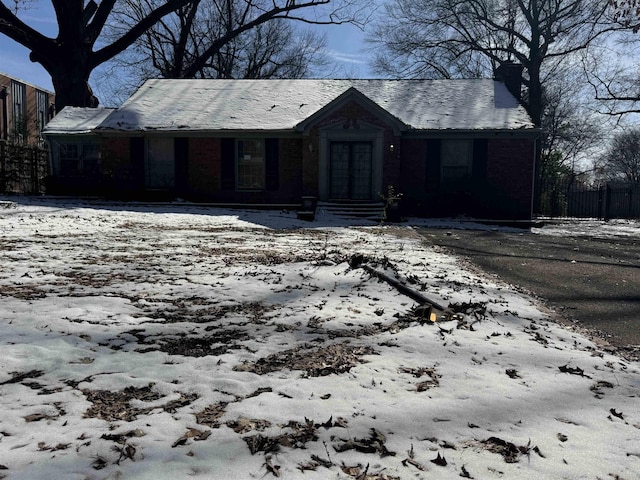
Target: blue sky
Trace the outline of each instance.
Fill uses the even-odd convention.
[[[341,25],[339,26],[325,26],[321,27],[327,34],[327,52],[340,72],[346,72],[348,76],[360,78],[370,78],[374,76],[368,67],[366,54],[363,50],[365,33],[353,25]],[[53,90],[49,75],[40,65],[29,60],[29,51],[4,35],[0,34],[0,71],[45,89]],[[33,7],[26,11],[20,13],[20,17],[24,22],[44,34],[53,37],[57,35],[57,26],[54,13],[50,3],[45,1],[35,1]]]

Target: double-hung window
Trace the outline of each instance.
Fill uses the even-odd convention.
[[[63,176],[90,175],[99,173],[100,146],[96,144],[68,143],[59,145],[59,174]]]
[[[263,139],[254,139],[238,139],[236,142],[236,166],[237,170],[236,181],[236,187],[240,190],[261,190],[265,189],[265,143]]]
[[[465,179],[471,176],[472,171],[473,147],[473,142],[469,139],[447,139],[442,141],[441,150],[441,179],[442,183],[454,183]]]

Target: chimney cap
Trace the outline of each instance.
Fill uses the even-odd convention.
[[[521,75],[525,67],[520,63],[515,62],[511,60],[505,60],[497,66],[494,70],[494,78],[498,80],[503,80],[507,77],[511,77],[513,75]]]

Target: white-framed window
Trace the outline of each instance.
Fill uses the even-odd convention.
[[[442,183],[450,183],[462,180],[469,177],[472,172],[472,152],[473,142],[469,139],[444,139],[441,145],[441,179]]]
[[[263,190],[265,187],[265,144],[264,139],[254,138],[249,139],[240,139],[236,140],[236,188],[240,190]]]
[[[59,157],[59,175],[64,176],[91,175],[99,173],[100,153],[100,146],[96,144],[68,143],[62,143],[58,145]]]
[[[40,90],[36,90],[36,125],[38,140],[40,143],[44,143],[40,133],[47,123],[49,118],[48,116],[49,104],[49,97],[48,93]]]
[[[15,142],[19,144],[26,143],[28,135],[27,113],[26,106],[26,85],[18,81],[12,80],[11,85],[12,111],[12,135]]]

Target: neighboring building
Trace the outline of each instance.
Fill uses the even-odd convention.
[[[265,204],[299,203],[302,196],[313,196],[323,201],[358,202],[379,201],[390,185],[401,194],[404,213],[426,216],[465,215],[488,218],[530,219],[532,210],[535,146],[539,132],[524,108],[503,82],[490,79],[466,80],[149,80],[117,110],[102,110],[88,124],[82,112],[64,109],[44,130],[52,145],[52,185],[58,193],[74,193],[68,172],[77,172],[63,166],[63,151],[81,136],[99,146],[101,155],[98,165],[76,173],[83,186],[92,185],[95,193],[134,197],[163,194],[201,201]],[[519,95],[519,83],[511,89]]]
[[[55,113],[55,93],[46,90],[29,84],[6,74],[0,73],[0,139],[13,144],[24,145],[43,145],[43,139],[41,135],[42,130]]]
[[[50,176],[47,187],[47,193],[54,194],[95,194],[102,191],[105,173],[101,165],[101,140],[94,130],[115,110],[107,108],[89,108],[65,107],[47,126],[45,132],[49,146],[49,168]]]

